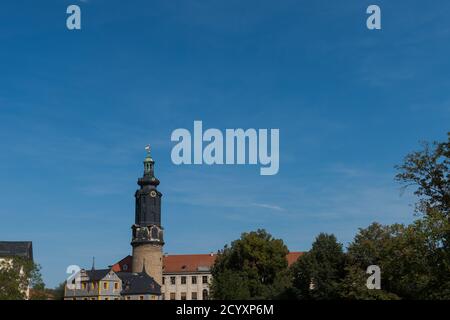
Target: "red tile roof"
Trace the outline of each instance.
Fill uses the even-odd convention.
[[[217,255],[215,254],[186,254],[184,255],[170,255],[164,256],[163,263],[164,264],[163,271],[165,273],[176,273],[189,272],[208,271],[213,265]]]
[[[132,262],[132,257],[129,255],[127,256],[112,266],[112,270],[115,272],[131,272]]]
[[[214,263],[217,254],[184,254],[180,255],[165,255],[163,258],[163,273],[177,273],[207,271],[211,268]],[[132,260],[132,256],[127,256],[112,266],[112,268],[115,272],[126,271],[131,272]],[[289,252],[286,257],[290,267],[304,252]]]
[[[289,252],[287,255],[288,266],[290,266],[297,261],[299,257],[303,255],[303,252]]]

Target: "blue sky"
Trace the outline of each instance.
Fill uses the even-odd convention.
[[[141,176],[145,145],[151,143],[163,199],[163,221],[167,253],[207,253],[219,249],[245,231],[265,228],[275,236],[283,239],[291,250],[308,250],[318,232],[332,232],[346,245],[359,229],[374,221],[383,223],[408,222],[413,219],[413,197],[394,181],[394,165],[399,164],[406,153],[417,149],[421,140],[443,140],[450,127],[450,30],[448,1],[294,1],[238,0],[130,1],[95,0],[81,1],[17,1],[2,1],[0,10],[0,240],[33,240],[35,260],[41,264],[45,281],[50,288],[65,280],[65,268],[71,264],[90,266],[93,255],[99,268],[109,265],[130,253],[130,228],[134,218],[134,194],[137,178]],[[202,120],[204,128],[280,128],[280,172],[274,176],[259,176],[259,166],[174,166],[171,161],[171,132],[178,128],[192,129],[194,120]],[[82,31],[70,32],[65,27],[67,5],[80,4],[82,12]],[[374,3],[382,8],[382,31],[368,31],[365,25],[367,6]]]

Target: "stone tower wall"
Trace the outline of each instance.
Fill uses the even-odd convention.
[[[163,266],[162,251],[162,246],[155,244],[142,244],[133,247],[132,260],[132,272],[141,272],[143,268],[143,263],[145,260],[145,270],[158,284],[162,285],[162,270]]]

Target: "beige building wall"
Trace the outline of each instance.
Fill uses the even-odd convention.
[[[212,278],[211,274],[206,272],[200,272],[198,273],[164,273],[164,283],[161,288],[163,299],[168,300],[203,300],[205,296],[206,298],[209,297],[210,290],[209,286],[211,282]],[[196,282],[194,285],[192,282],[192,277],[196,278]],[[183,285],[182,280],[184,276],[186,281]],[[206,282],[205,284],[202,277],[206,277]],[[175,284],[172,283],[174,277]],[[204,291],[206,294],[204,297]]]

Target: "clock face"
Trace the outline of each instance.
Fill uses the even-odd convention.
[[[156,192],[152,190],[150,193],[151,198],[152,197],[156,197]]]

